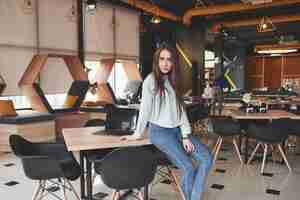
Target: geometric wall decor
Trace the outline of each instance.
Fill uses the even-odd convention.
[[[44,100],[37,92],[34,87],[34,83],[37,81],[39,74],[45,65],[49,57],[54,58],[63,59],[65,64],[73,79],[74,80],[83,80],[88,81],[88,76],[84,69],[84,68],[77,56],[68,55],[50,54],[38,54],[34,55],[31,61],[21,78],[18,84],[21,89],[23,94],[28,98],[31,104],[32,109],[41,112],[49,112],[43,101]],[[52,81],[55,82],[55,80]]]
[[[100,60],[101,66],[97,71],[95,77],[95,79],[97,82],[98,89],[96,95],[96,100],[100,102],[113,103],[112,96],[110,91],[107,87],[106,83],[110,76],[116,61],[116,59],[112,58],[106,58]],[[124,60],[120,60],[121,63],[128,80],[142,80],[142,78],[135,61]]]

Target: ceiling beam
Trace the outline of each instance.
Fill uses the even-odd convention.
[[[261,21],[262,18],[258,18],[244,20],[228,21],[217,22],[219,23],[214,24],[212,28],[211,29],[212,32],[218,32],[221,27],[233,28],[237,27],[254,26],[258,25]],[[273,16],[268,18],[272,21],[272,22],[276,27],[276,23],[285,23],[289,22],[300,21],[300,14],[297,14],[293,15],[289,15]]]
[[[273,0],[272,3],[260,4],[249,4],[239,3],[227,4],[210,6],[203,8],[195,8],[191,9],[186,12],[185,13],[183,17],[183,23],[190,26],[192,17],[197,16],[206,16],[213,15],[236,12],[249,11],[261,8],[265,8],[282,6],[300,3],[300,0]]]
[[[163,17],[170,20],[179,22],[183,19],[181,17],[177,16],[176,15],[153,4],[153,3],[142,0],[119,0],[135,8],[139,9],[157,16]]]

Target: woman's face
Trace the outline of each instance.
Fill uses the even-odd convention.
[[[172,69],[173,65],[172,60],[172,56],[170,52],[167,50],[165,49],[161,51],[159,57],[159,63],[158,63],[160,71],[163,74],[168,74]]]

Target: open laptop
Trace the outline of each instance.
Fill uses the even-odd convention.
[[[105,126],[105,130],[95,132],[94,134],[103,134],[119,136],[129,135],[133,134],[136,128],[137,121],[138,115],[138,110],[132,109],[120,109],[113,106],[107,108],[107,114]]]

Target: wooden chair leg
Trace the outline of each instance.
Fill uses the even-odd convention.
[[[173,170],[168,167],[167,166],[168,173],[169,173],[172,180],[172,185],[175,191],[177,191],[176,195],[178,199],[180,199],[185,200],[185,196],[180,185],[179,180],[176,175],[174,170]]]
[[[38,200],[42,200],[43,199],[43,195],[46,191],[46,180],[42,180],[44,181],[41,181],[41,192],[39,196],[40,197],[36,199]]]
[[[80,200],[80,198],[74,187],[69,180],[65,179],[65,180],[71,189],[72,192],[75,196],[77,200]]]
[[[264,144],[264,149],[263,160],[261,168],[261,175],[264,171],[265,163],[267,155],[267,153],[268,145],[266,144]]]
[[[138,199],[140,200],[144,200],[144,197],[142,191],[139,191],[138,194]]]
[[[117,192],[115,190],[112,195],[112,198],[110,199],[115,200],[115,197]]]
[[[223,139],[221,137],[217,148],[215,153],[213,161],[213,165],[214,165],[216,161],[221,147]]]
[[[64,200],[67,200],[66,185],[66,180],[64,177],[63,182],[63,190],[64,196]]]
[[[212,152],[214,154],[219,144],[220,138],[222,137],[218,137],[216,144],[215,144],[213,149]]]
[[[237,143],[235,138],[233,138],[233,142],[235,149],[240,161],[241,165],[245,164],[244,163],[244,162],[241,156]]]
[[[36,200],[42,188],[42,182],[43,181],[39,180],[36,185],[36,188],[33,194],[32,200]]]
[[[289,170],[289,172],[292,172],[292,170],[287,159],[285,154],[280,144],[277,145],[277,146],[280,152],[282,157],[283,157],[285,163]]]
[[[252,153],[249,159],[248,160],[247,165],[249,165],[253,158],[256,152],[261,144],[262,143],[258,143]]]

